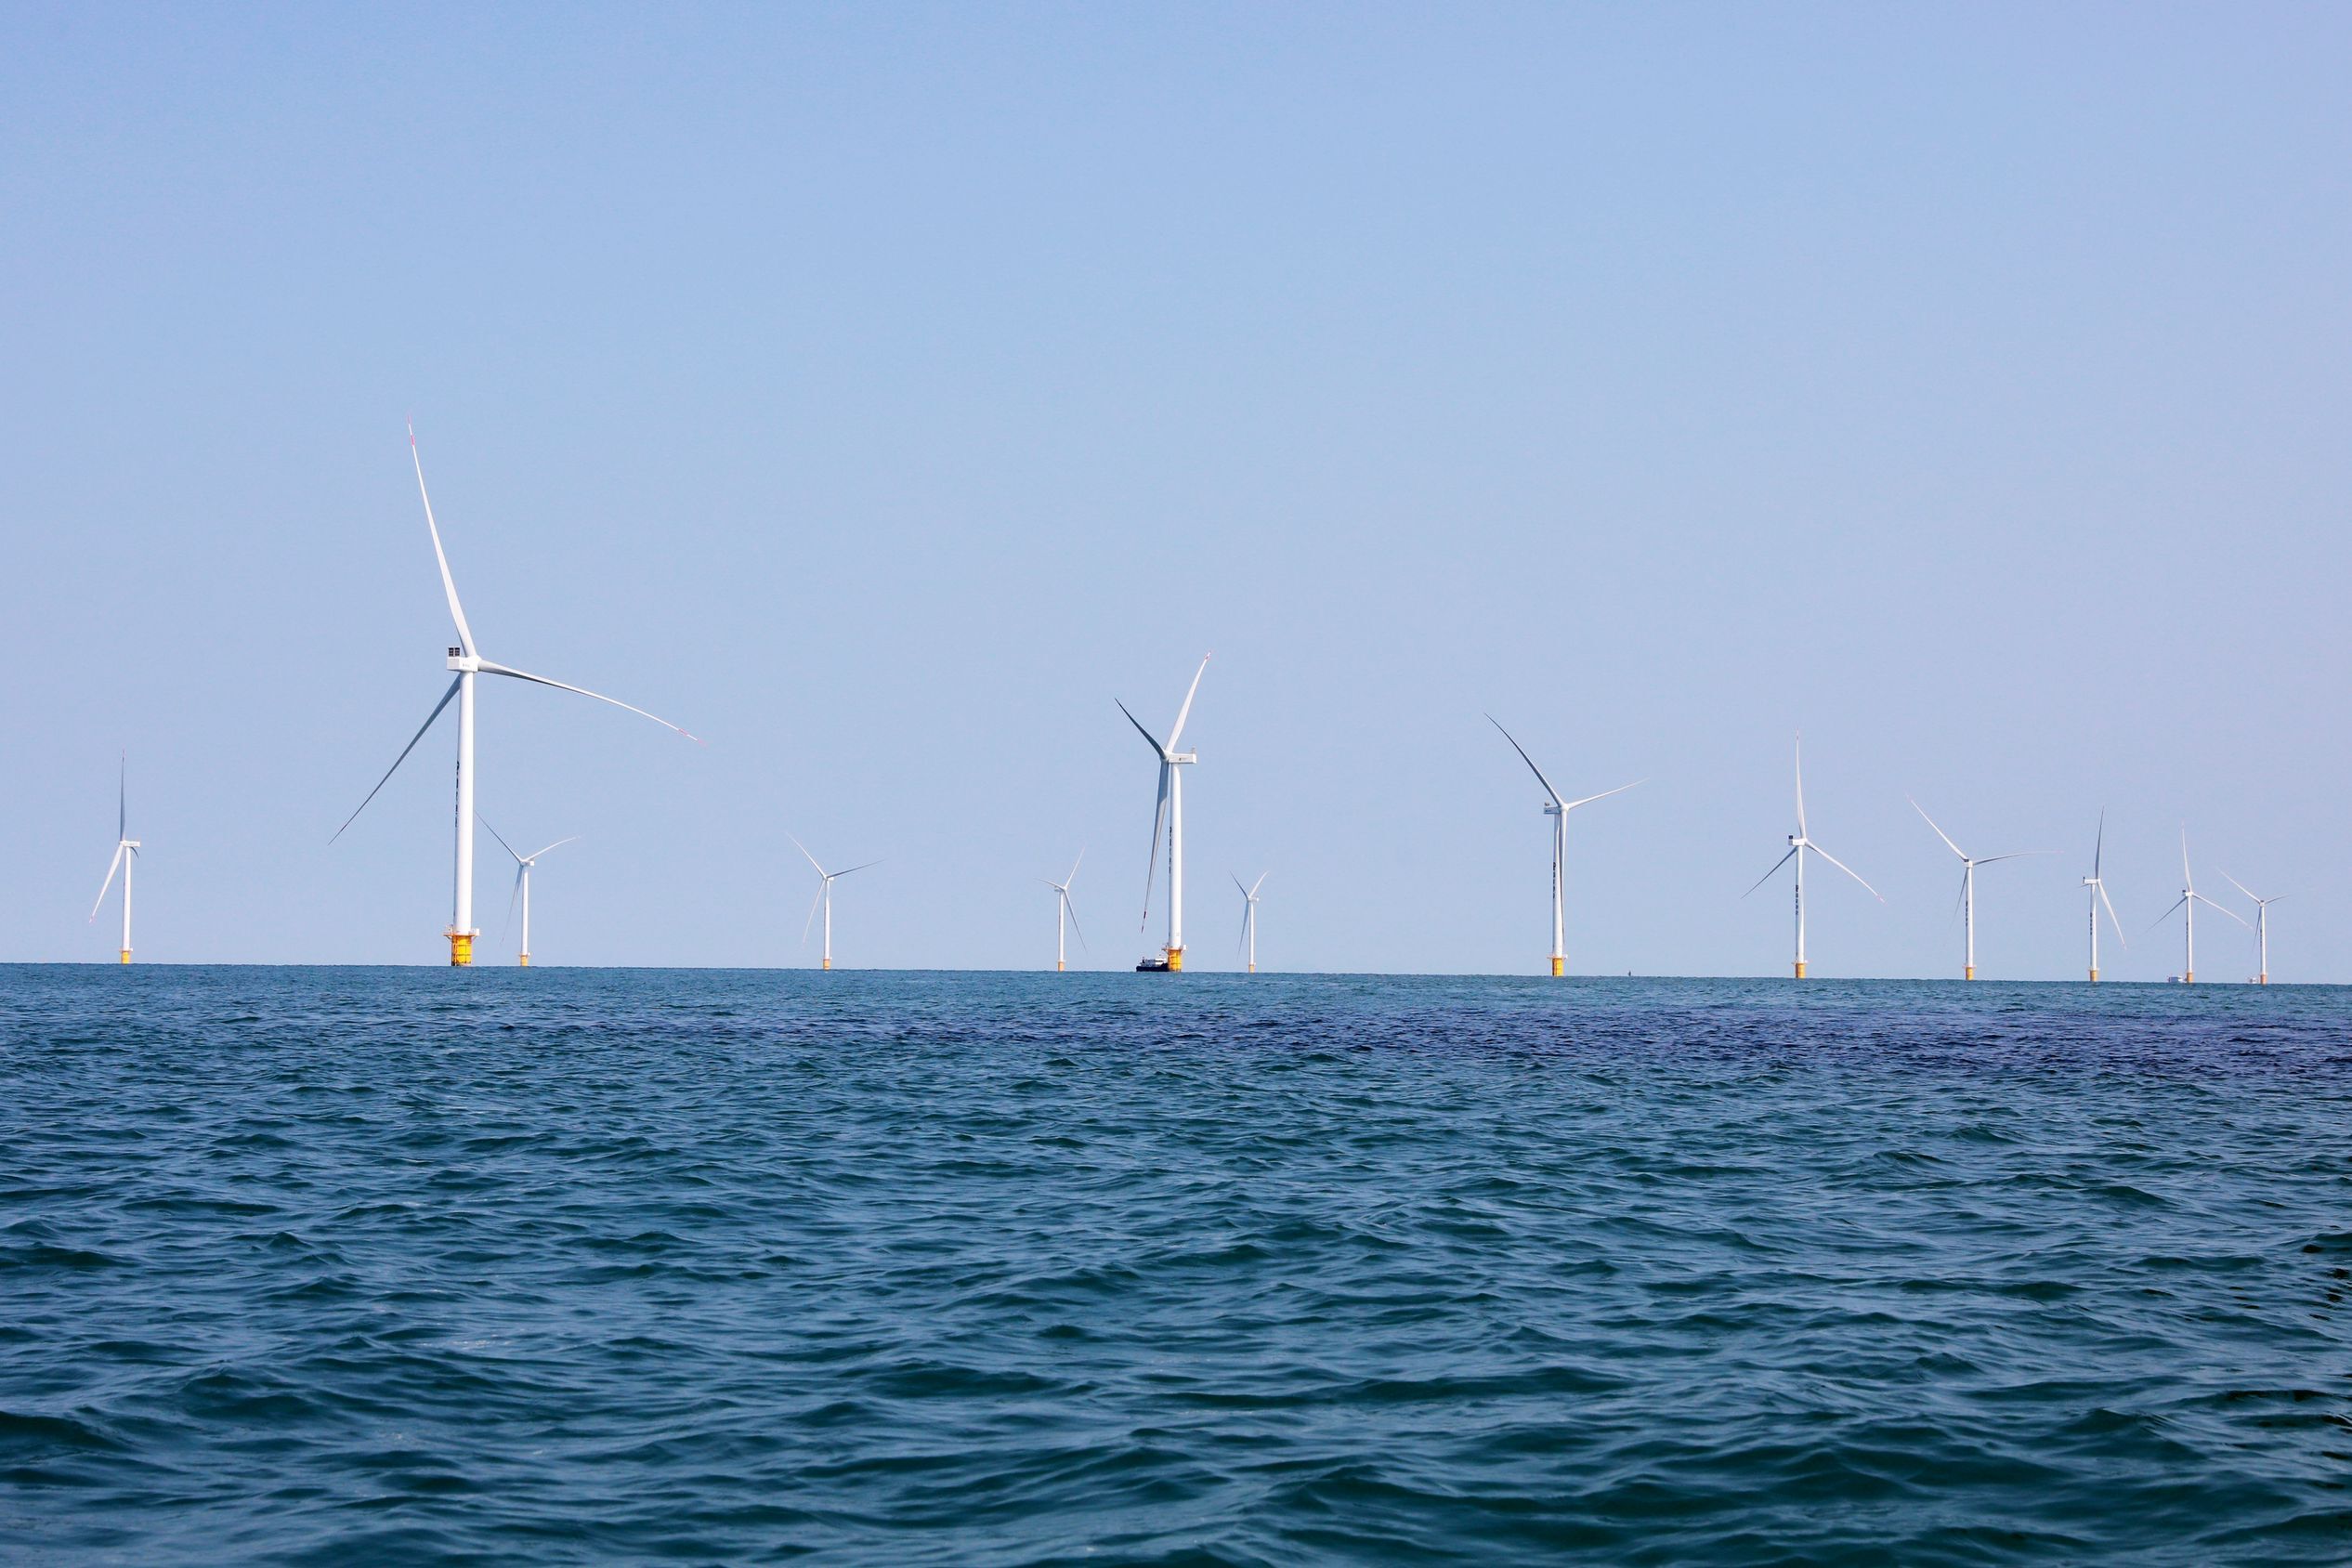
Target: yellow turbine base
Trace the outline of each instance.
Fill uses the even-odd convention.
[[[1056,972],[1065,972],[1066,969],[1066,964],[1065,960],[1057,960]]]
[[[2099,970],[2093,968],[2088,971],[2089,983],[2096,984],[2099,982]]]
[[[828,972],[832,966],[831,960],[829,956],[821,959],[820,968]]]
[[[1249,962],[1247,967],[1247,973],[1254,974],[1257,971],[1257,967],[1254,962]]]
[[[1974,965],[1964,965],[1964,980],[1972,981],[1976,978]]]
[[[1806,960],[1795,960],[1794,967],[1794,977],[1800,980],[1807,977],[1807,965]]]
[[[119,950],[119,962],[123,964],[129,964],[132,960],[132,953],[130,948],[124,948]]]
[[[1549,960],[1549,973],[1552,978],[1564,977],[1564,957],[1554,954]]]
[[[473,960],[473,943],[476,933],[452,931],[445,933],[451,946],[451,965],[456,967],[471,966]]]
[[[2184,972],[2182,978],[2182,984],[2194,984],[2194,975],[2193,971]]]
[[[518,967],[529,967],[531,962],[530,955],[527,952],[523,952],[518,955]]]
[[[1180,947],[1169,947],[1163,950],[1169,973],[1181,972],[1183,968],[1183,949]]]

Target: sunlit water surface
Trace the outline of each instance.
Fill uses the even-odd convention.
[[[2352,1557],[2352,1107],[2346,994],[2333,989],[1092,975],[96,968],[0,970],[0,1554],[17,1561],[378,1562],[811,1559],[847,1563],[1500,1561],[2339,1562]]]

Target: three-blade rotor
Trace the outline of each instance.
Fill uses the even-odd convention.
[[[1186,759],[1177,749],[1198,687],[1211,655],[1205,654],[1186,694],[1167,741],[1158,740],[1117,699],[1114,702],[1160,759],[1154,826],[1147,852],[1147,874],[1143,913],[1138,929],[1147,926],[1160,844],[1169,812],[1174,768]]]

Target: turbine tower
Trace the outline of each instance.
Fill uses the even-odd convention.
[[[480,657],[457,594],[430,505],[412,425],[410,432],[412,452],[430,536],[459,643],[447,650],[446,667],[455,677],[416,734],[330,842],[339,838],[383,787],[454,698],[458,702],[455,835],[452,921],[446,931],[451,966],[471,965],[475,940],[479,934],[473,921],[475,794],[476,675],[499,675],[577,693],[641,715],[699,743],[689,732],[640,708],[580,686],[504,666]]]
[[[1084,856],[1082,848],[1067,877],[1062,882],[1054,882],[1048,879],[1040,879],[1057,893],[1057,925],[1056,973],[1066,971],[1066,937],[1069,931],[1078,927],[1069,890]],[[1085,940],[1080,930],[1078,934],[1083,947]]]
[[[1552,818],[1551,889],[1552,893],[1552,937],[1549,960],[1551,977],[1561,977],[1565,972],[1564,934],[1564,868],[1565,823],[1569,811],[1636,787],[1630,784],[1573,801],[1565,800],[1506,728],[1488,713],[1489,720],[1519,753],[1543,787],[1548,798],[1542,810]]]
[[[2105,889],[2101,876],[2104,815],[2102,810],[2095,848],[2094,869],[2092,874],[2083,880],[2084,885],[2091,890],[2089,914],[2089,982],[2096,985],[2100,979],[2098,943],[2098,913],[2103,906],[2119,941],[2128,947],[2128,942]]]
[[[1964,981],[1974,981],[1976,977],[1973,891],[1973,876],[1977,867],[2007,859],[2049,853],[2045,851],[2016,852],[1987,857],[1972,857],[1963,851],[1933,820],[1915,799],[1906,798],[1936,834],[1965,864],[1960,901],[1964,917],[1965,939]]]
[[[514,894],[510,894],[510,914],[518,899],[520,908],[520,945],[517,966],[529,967],[531,962],[529,931],[530,910],[530,874],[537,859],[557,847],[578,840],[579,834],[558,840],[529,856],[518,855],[484,817],[480,823],[516,862],[517,869]]]
[[[1255,910],[1260,899],[1259,890],[1268,873],[1261,873],[1256,882],[1244,886],[1236,875],[1232,877],[1245,902],[1240,945],[1247,955],[1247,973],[1257,973],[1255,950]]]
[[[1153,749],[1159,760],[1157,798],[1152,841],[1147,856],[1147,880],[1142,926],[1148,927],[1149,904],[1163,822],[1166,826],[1169,873],[1168,935],[1161,960],[1145,960],[1138,965],[1139,972],[1182,972],[1184,948],[1183,934],[1183,814],[1180,766],[1196,763],[1196,753],[1176,750],[1209,656],[1205,655],[1165,743],[1153,736],[1120,701],[1120,710]]]
[[[120,764],[118,778],[118,843],[104,882],[88,919],[92,923],[110,889],[116,870],[120,869],[124,882],[122,900],[122,928],[119,962],[127,966],[132,960],[132,867],[141,843],[127,836],[126,783],[126,752]]]
[[[2279,901],[2284,895],[2265,898],[2253,894],[2250,890],[2225,872],[2224,876],[2257,907],[2256,929],[2259,957],[2257,985],[2267,985],[2267,912],[2268,904]]]
[[[1742,896],[1746,897],[1775,875],[1782,866],[1794,860],[1795,943],[1794,977],[1800,980],[1807,977],[1806,936],[1804,894],[1804,855],[1808,849],[1856,882],[1884,905],[1885,901],[1867,882],[1809,838],[1802,791],[1801,731],[1797,738],[1796,790],[1797,831],[1788,837],[1789,851]]]
[[[829,971],[832,968],[831,942],[832,925],[830,902],[832,883],[839,879],[881,863],[879,860],[861,864],[838,872],[828,872],[794,835],[788,835],[820,876],[820,888],[804,924],[804,944],[821,907],[823,913],[823,934],[821,969]]]
[[[2159,919],[2158,925],[2176,910],[2185,911],[2186,941],[2184,971],[2181,979],[2183,984],[2194,984],[2194,907],[2202,903],[2243,925],[2247,923],[2236,912],[2195,891],[2190,870],[2184,826],[2181,834],[2184,869],[2184,885],[2180,898]]]

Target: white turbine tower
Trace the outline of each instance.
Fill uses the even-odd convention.
[[[2243,925],[2247,924],[2240,915],[2194,890],[2184,826],[2181,835],[2184,870],[2184,885],[2180,898],[2155,923],[2160,924],[2176,910],[2185,911],[2186,922],[2185,965],[2181,980],[2183,984],[2194,984],[2194,913],[2196,906],[2202,903]]]
[[[1640,781],[1575,800],[1565,800],[1506,728],[1488,713],[1489,720],[1519,753],[1543,787],[1548,798],[1542,810],[1552,818],[1551,891],[1552,895],[1552,935],[1549,961],[1551,977],[1562,977],[1565,972],[1564,932],[1564,869],[1565,826],[1568,812],[1635,787]]]
[[[832,966],[831,939],[832,932],[831,890],[834,881],[879,864],[880,860],[859,864],[839,872],[828,872],[801,842],[788,832],[789,836],[820,876],[820,888],[804,924],[804,944],[821,907],[823,914],[823,934],[821,969],[830,971]]]
[[[1066,938],[1069,931],[1078,929],[1069,890],[1083,858],[1082,849],[1068,876],[1063,882],[1055,882],[1048,879],[1040,879],[1057,893],[1057,923],[1056,973],[1066,971]],[[1085,945],[1082,930],[1078,930],[1079,940]]]
[[[121,871],[124,882],[122,900],[122,929],[119,963],[129,964],[132,960],[132,878],[133,865],[141,842],[129,839],[127,833],[126,780],[126,753],[120,763],[121,771],[118,777],[118,843],[104,882],[88,919],[92,922],[102,905],[117,869]]]
[[[425,490],[412,426],[412,454],[436,557],[459,642],[448,649],[446,666],[455,676],[438,703],[387,771],[333,837],[337,839],[383,787],[454,698],[459,704],[455,815],[456,835],[452,920],[446,933],[452,966],[471,965],[477,932],[473,923],[473,861],[476,783],[475,745],[476,725],[475,680],[477,674],[500,675],[577,693],[641,715],[692,739],[698,739],[683,728],[634,706],[584,688],[496,663],[480,657],[460,602]]]
[[[480,823],[516,862],[517,869],[515,890],[510,895],[510,914],[518,899],[520,909],[520,942],[517,966],[529,967],[531,962],[529,932],[530,911],[530,874],[537,859],[557,847],[578,840],[579,834],[556,841],[529,856],[519,855],[484,818]]]
[[[1247,959],[1247,973],[1255,973],[1257,970],[1255,948],[1255,910],[1260,900],[1259,889],[1269,873],[1261,873],[1256,882],[1245,886],[1236,876],[1232,877],[1245,902],[1245,908],[1239,946],[1245,950]]]
[[[1973,892],[1973,877],[1977,867],[2007,859],[2051,853],[2046,851],[2016,852],[1987,857],[1973,857],[1963,851],[1933,820],[1914,797],[1905,797],[1936,834],[1965,863],[1960,902],[1964,917],[1965,936],[1964,980],[1972,982],[1976,977]]]
[[[1182,972],[1183,960],[1183,818],[1180,766],[1196,763],[1196,753],[1175,750],[1209,657],[1205,655],[1166,742],[1153,737],[1120,701],[1120,710],[1154,750],[1159,760],[1157,798],[1152,841],[1147,856],[1147,879],[1142,925],[1147,928],[1150,898],[1163,822],[1166,826],[1169,849],[1169,888],[1168,936],[1162,959],[1139,962],[1138,972]]]
[[[1796,790],[1797,831],[1788,837],[1790,850],[1742,896],[1751,895],[1793,859],[1795,863],[1795,938],[1794,976],[1800,980],[1807,977],[1806,936],[1804,894],[1804,855],[1809,849],[1870,892],[1882,905],[1885,901],[1867,882],[1809,838],[1802,790],[1801,731],[1797,739]]]
[[[2104,886],[2102,876],[2104,811],[2102,809],[2095,848],[2094,869],[2092,874],[2083,880],[2083,885],[2091,890],[2089,913],[2089,982],[2095,984],[2100,980],[2098,913],[2103,906],[2119,941],[2128,947],[2128,943]]]
[[[2287,895],[2275,895],[2267,898],[2256,895],[2225,872],[2225,878],[2243,895],[2255,904],[2257,910],[2256,930],[2259,956],[2257,984],[2267,986],[2267,912],[2268,904],[2279,901]]]

